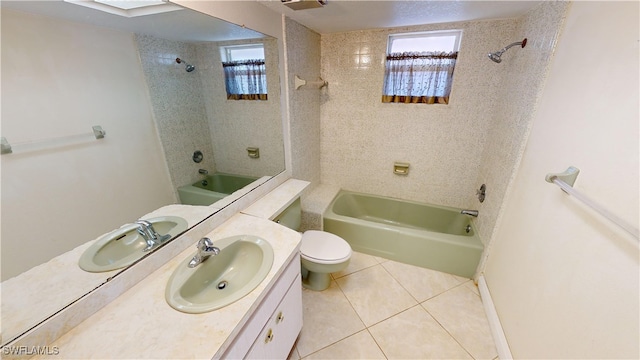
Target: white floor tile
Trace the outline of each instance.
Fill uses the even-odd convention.
[[[387,261],[381,265],[419,302],[422,302],[461,284],[463,282],[469,280],[460,277],[437,271],[393,261]]]
[[[338,272],[332,274],[333,278],[336,279],[341,277],[358,271],[378,264],[378,262],[373,256],[357,252],[353,252],[348,266],[344,271]]]
[[[418,303],[380,264],[340,278],[336,281],[351,304],[366,326],[370,326],[376,323],[411,307]]]
[[[471,289],[463,285],[446,292],[421,304],[475,359],[494,359],[497,355],[497,351],[495,347],[488,323],[481,300]]]
[[[369,328],[370,332],[388,359],[471,359],[470,355],[420,306],[416,306]]]
[[[337,286],[335,282],[332,282],[329,288],[321,292],[304,289],[302,294],[303,308],[303,327],[297,343],[297,348],[300,356],[303,357],[364,329],[364,325],[343,293]]]
[[[363,330],[328,347],[310,355],[303,360],[320,359],[387,359],[367,330]]]

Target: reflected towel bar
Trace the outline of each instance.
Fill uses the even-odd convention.
[[[21,146],[40,145],[40,146],[62,141],[63,142],[70,142],[80,140],[85,138],[89,136],[95,137],[95,139],[103,139],[107,132],[103,130],[101,126],[97,125],[92,127],[93,132],[84,134],[66,136],[54,138],[30,141],[26,141],[21,143],[17,143],[13,145],[21,147]],[[13,147],[5,137],[0,137],[0,151],[1,155],[13,153]]]
[[[547,182],[556,184],[566,193],[573,196],[624,230],[639,240],[639,230],[624,220],[593,201],[572,187],[580,170],[574,167],[569,167],[565,172],[556,174],[549,174],[544,178]]]

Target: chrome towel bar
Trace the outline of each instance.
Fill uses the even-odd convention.
[[[579,169],[570,166],[564,173],[547,174],[545,178],[547,182],[556,184],[558,186],[566,193],[576,198],[586,205],[590,207],[598,213],[630,234],[637,240],[639,240],[639,230],[624,220],[587,197],[572,187],[579,173]]]
[[[95,137],[95,139],[102,139],[106,136],[106,132],[101,126],[97,125],[92,127],[93,132],[84,134],[66,136],[46,139],[31,141],[27,141],[11,145],[5,137],[0,137],[0,151],[1,155],[13,153],[13,146],[21,147],[24,146],[35,146],[39,145],[41,146],[54,143],[63,142],[71,142],[91,136]]]

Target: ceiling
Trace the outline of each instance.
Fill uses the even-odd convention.
[[[280,0],[257,0],[263,5],[276,12],[281,13],[312,30],[322,34],[327,33],[351,31],[378,28],[385,28],[438,23],[519,17],[543,1],[487,1],[469,0],[465,1],[421,0],[408,1],[402,0],[327,0],[327,4],[321,8],[294,11],[282,4]]]
[[[327,0],[325,7],[295,11],[282,4],[281,0],[253,0],[276,12],[281,13],[303,25],[321,34],[327,33],[439,23],[489,19],[510,18],[522,15],[543,1],[418,0]],[[265,35],[218,20],[212,22],[212,17],[192,11],[176,11],[154,15],[127,18],[110,14],[57,0],[25,1],[14,1],[0,0],[1,8],[8,8],[78,21],[88,22],[94,25],[112,27],[174,40],[189,41],[221,41],[235,39],[259,38]]]
[[[92,25],[113,28],[131,32],[145,34],[177,41],[221,41],[262,38],[266,35],[198,12],[186,9],[150,15],[133,17],[129,18],[58,0],[24,0],[14,1],[0,0],[0,9],[9,8],[15,10],[74,21],[88,23]]]

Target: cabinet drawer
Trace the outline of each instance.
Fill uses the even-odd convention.
[[[286,267],[284,271],[258,307],[232,341],[230,345],[221,353],[214,354],[214,359],[239,359],[246,358],[249,351],[257,339],[261,337],[261,333],[264,328],[278,308],[293,284],[301,286],[300,273],[300,260],[297,254]]]
[[[302,291],[300,274],[298,275],[280,304],[278,306],[258,337],[246,357],[246,359],[286,359],[290,352],[302,328]]]

